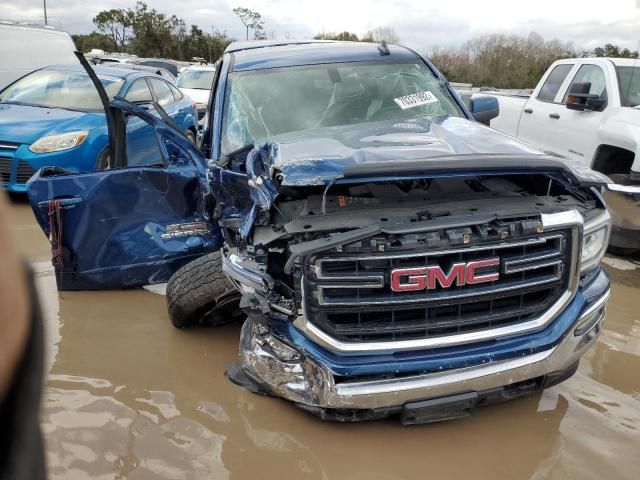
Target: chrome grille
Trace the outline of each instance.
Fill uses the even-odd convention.
[[[27,182],[36,172],[36,171],[31,165],[24,161],[20,160],[18,163],[16,173],[16,182],[22,184]]]
[[[360,342],[414,339],[479,331],[525,322],[542,314],[567,290],[571,263],[571,230],[541,235],[533,235],[509,241],[471,244],[463,247],[389,252],[361,255],[324,252],[310,259],[303,276],[305,310],[308,320],[329,335],[339,340]],[[487,283],[436,288],[413,292],[397,292],[390,289],[390,272],[398,268],[437,265],[446,271],[453,263],[484,260],[496,257],[500,258],[498,279]]]
[[[11,176],[12,158],[8,157],[0,157],[0,185],[4,185],[10,182]]]

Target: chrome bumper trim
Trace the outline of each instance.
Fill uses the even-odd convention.
[[[611,214],[613,225],[626,230],[640,230],[640,216],[638,216],[638,210],[640,206],[640,185],[625,186],[627,185],[610,184],[603,193],[603,197]]]
[[[350,409],[371,409],[398,406],[412,401],[436,398],[473,391],[480,392],[540,377],[551,373],[565,370],[576,362],[593,343],[599,334],[604,320],[604,315],[583,335],[572,335],[576,325],[606,303],[610,294],[608,290],[602,297],[580,315],[557,346],[547,351],[503,361],[491,362],[478,366],[402,378],[339,383],[335,384],[333,377],[326,369],[307,357],[303,357],[297,362],[279,360],[273,352],[265,348],[265,343],[250,325],[245,325],[241,342],[242,365],[251,375],[272,387],[275,395],[300,403],[325,408]]]
[[[242,258],[235,254],[226,255],[222,253],[222,269],[225,274],[232,279],[240,283],[241,285],[250,287],[256,290],[263,292],[273,288],[274,282],[272,278],[267,274],[255,271],[246,266]]]

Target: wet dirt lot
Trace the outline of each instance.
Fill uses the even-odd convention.
[[[14,201],[12,208],[17,246],[34,267],[47,325],[47,378],[42,416],[50,479],[146,479],[255,478],[381,480],[420,478],[526,479],[530,478],[631,479],[640,478],[640,260],[607,258],[607,268],[614,282],[604,331],[593,349],[583,359],[578,372],[571,380],[535,396],[477,410],[471,418],[423,426],[403,427],[394,421],[354,424],[323,423],[282,401],[250,394],[230,384],[224,377],[225,366],[236,357],[239,326],[178,331],[169,324],[164,296],[144,290],[109,292],[69,292],[58,295],[49,256],[49,244],[36,224],[28,204]]]

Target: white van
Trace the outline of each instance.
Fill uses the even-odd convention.
[[[73,41],[68,33],[48,27],[35,26],[2,20],[0,20],[0,90],[17,79],[36,69],[49,65],[60,64],[74,64],[79,62],[74,54],[76,48]]]

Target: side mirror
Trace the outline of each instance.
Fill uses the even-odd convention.
[[[599,95],[587,93],[591,90],[591,82],[585,82],[583,83],[574,83],[571,87],[569,93],[567,94],[566,107],[569,109],[578,111],[593,110],[597,111],[606,105],[607,101],[606,99],[602,99]]]
[[[486,125],[490,125],[490,120],[497,117],[499,114],[499,103],[497,98],[488,96],[478,96],[469,100],[469,108],[475,120]]]

